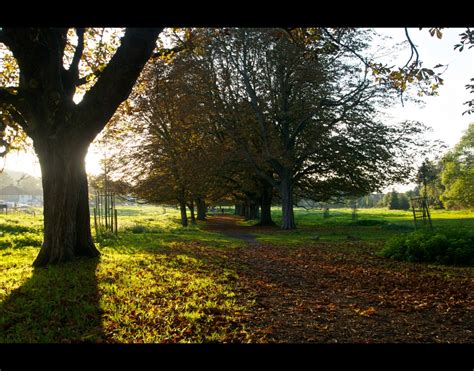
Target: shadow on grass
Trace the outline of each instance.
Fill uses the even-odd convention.
[[[96,271],[100,259],[78,259],[78,260],[61,265],[35,269],[32,276],[20,287],[13,291],[0,305],[0,343],[62,343],[95,342],[103,336]]]

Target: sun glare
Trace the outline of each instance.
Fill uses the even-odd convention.
[[[32,150],[25,152],[12,152],[7,155],[5,159],[5,170],[24,172],[35,177],[41,177],[41,170],[38,158]],[[103,170],[100,161],[102,156],[96,148],[91,146],[86,157],[86,172],[90,175],[99,175]],[[3,160],[0,165],[3,167]]]

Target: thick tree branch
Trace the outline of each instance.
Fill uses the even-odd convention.
[[[258,103],[258,98],[254,88],[252,86],[248,75],[245,64],[242,70],[242,75],[246,89],[246,90],[250,97],[250,102],[258,121],[260,129],[261,138],[263,142],[263,146],[266,154],[269,156],[270,154],[268,143],[268,134],[264,115]]]
[[[127,98],[135,82],[142,70],[145,64],[150,57],[155,47],[157,37],[162,30],[161,28],[148,29],[144,28],[140,29],[133,28],[129,28],[122,39],[122,43],[96,83],[85,95],[82,101],[77,107],[76,114],[76,120],[82,125],[78,129],[82,131],[86,129],[84,134],[88,140],[92,140],[103,128],[108,121],[112,116],[121,102]]]
[[[79,63],[83,53],[84,49],[84,37],[85,29],[83,28],[76,28],[76,33],[78,37],[78,43],[74,53],[73,59],[69,68],[69,72],[73,81],[77,81],[79,77]]]
[[[9,109],[9,113],[15,122],[29,135],[31,135],[32,134],[29,129],[27,123],[27,122],[20,112],[18,111],[15,108],[10,110]]]

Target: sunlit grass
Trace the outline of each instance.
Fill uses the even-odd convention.
[[[246,242],[223,234],[204,230],[202,223],[184,228],[180,225],[178,209],[168,207],[142,206],[138,207],[118,207],[119,234],[96,236],[96,243],[102,255],[100,259],[86,259],[44,269],[33,270],[32,263],[37,255],[42,238],[42,214],[37,212],[36,216],[20,214],[0,215],[0,342],[103,342],[138,343],[248,342],[256,341],[246,319],[254,304],[252,297],[242,292],[238,275],[222,252],[238,247],[246,246]],[[286,248],[304,245],[326,246],[351,254],[358,254],[362,246],[379,251],[386,240],[395,235],[413,230],[412,212],[371,209],[359,209],[357,222],[352,220],[352,209],[330,210],[330,218],[324,218],[322,210],[295,209],[298,230],[284,232],[278,228],[253,232],[259,242]],[[431,211],[434,227],[474,228],[474,211]],[[273,213],[275,222],[280,223],[281,212],[275,207]],[[251,225],[256,222],[250,221],[239,224]]]
[[[253,300],[237,294],[239,288],[238,275],[226,267],[222,258],[201,258],[198,252],[241,246],[243,242],[215,233],[200,231],[199,226],[180,227],[176,212],[164,213],[160,207],[119,209],[119,237],[109,234],[98,238],[97,245],[102,254],[99,260],[84,259],[62,265],[33,270],[32,263],[39,251],[38,247],[5,245],[0,250],[0,343],[21,342],[93,342],[154,343],[249,342],[251,335],[245,326],[245,317]],[[35,233],[41,239],[42,220],[24,215],[0,217],[3,237],[8,240],[26,233]],[[133,226],[143,226],[135,234]]]
[[[352,223],[352,209],[348,208],[334,209],[329,209],[329,217],[325,218],[323,210],[315,209],[311,209],[295,208],[295,219],[298,227],[333,224],[345,224]],[[389,210],[385,208],[372,208],[370,209],[357,209],[357,220],[379,220],[394,223],[409,223],[413,224],[413,214],[411,210]],[[453,220],[457,223],[463,222],[474,226],[474,210],[430,210],[431,217],[434,224],[442,225],[448,220]],[[281,223],[281,209],[273,206],[272,211],[272,217],[277,224]]]
[[[97,273],[101,296],[100,305],[104,312],[103,323],[104,335],[110,341],[139,343],[144,342],[208,342],[213,341],[226,342],[239,340],[245,342],[248,335],[243,327],[239,322],[247,309],[235,299],[235,273],[224,268],[218,269],[192,256],[180,253],[137,253],[132,256],[108,251],[103,257]]]
[[[389,210],[385,208],[357,209],[357,220],[352,220],[352,209],[329,209],[329,217],[324,217],[324,210],[295,208],[295,219],[297,226],[296,230],[287,231],[277,230],[256,233],[257,240],[261,242],[284,246],[305,244],[317,241],[322,243],[327,242],[344,242],[363,241],[378,246],[391,237],[401,233],[411,232],[415,229],[412,211],[394,210]],[[433,228],[474,228],[474,211],[470,210],[430,210]],[[272,207],[272,217],[278,226],[281,222],[281,208]],[[254,225],[255,221],[246,221],[239,224],[246,225]]]

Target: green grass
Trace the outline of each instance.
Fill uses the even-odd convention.
[[[243,245],[241,241],[201,230],[197,227],[182,228],[177,222],[177,212],[162,213],[162,208],[145,207],[136,210],[124,208],[119,211],[120,234],[118,238],[112,235],[99,238],[100,259],[85,259],[46,269],[33,269],[31,265],[39,251],[39,247],[10,245],[0,248],[0,343],[23,342],[61,343],[84,342],[154,343],[249,342],[250,336],[243,319],[253,301],[235,293],[239,290],[238,275],[226,267],[222,258],[207,259],[198,253],[204,250],[230,248]],[[0,223],[5,241],[24,234],[34,234],[41,239],[41,219],[22,215],[14,216],[0,216]],[[133,233],[133,226],[143,226],[140,233]]]
[[[20,213],[13,213],[15,214],[0,215],[0,249],[11,247],[37,246],[37,247],[41,246],[42,240],[43,218],[38,216],[34,217],[32,215]]]
[[[348,224],[352,224],[352,209],[347,208],[343,209],[330,209],[328,218],[323,218],[323,210],[314,209],[308,210],[301,208],[295,208],[295,219],[298,227],[313,226],[317,225]],[[375,208],[371,209],[357,209],[358,220],[374,220],[392,223],[413,225],[413,215],[411,211],[395,210],[390,210],[383,208]],[[474,210],[430,210],[430,214],[434,225],[461,224],[474,227]],[[272,217],[278,225],[281,221],[281,209],[274,207],[272,210]]]
[[[257,233],[257,240],[261,242],[284,246],[299,245],[316,241],[323,242],[363,241],[379,247],[388,239],[401,233],[406,233],[414,231],[413,215],[411,211],[379,209],[358,209],[357,214],[357,221],[352,221],[352,209],[331,209],[329,218],[323,218],[323,210],[295,208],[295,217],[297,229],[293,231],[276,230],[271,233]],[[431,217],[434,228],[449,228],[474,229],[474,211],[464,210],[457,211],[431,210]],[[271,215],[278,226],[281,222],[281,209],[274,207]],[[248,221],[241,224],[246,225],[251,225],[256,223]]]
[[[244,241],[203,230],[200,225],[184,228],[180,226],[178,209],[142,205],[141,207],[119,207],[119,237],[109,234],[96,238],[97,245],[102,254],[99,260],[86,259],[44,269],[33,269],[32,264],[39,251],[42,235],[42,217],[40,212],[34,216],[21,214],[0,215],[0,343],[21,342],[88,342],[153,343],[250,342],[255,340],[246,320],[254,305],[253,297],[240,287],[239,276],[226,259],[224,251],[245,245]],[[331,217],[324,219],[321,210],[295,209],[298,230],[282,231],[277,228],[256,233],[258,241],[288,248],[317,241],[344,253],[357,254],[365,248],[378,252],[390,237],[413,231],[412,213],[379,209],[360,210],[357,223],[352,222],[350,209],[330,210]],[[474,228],[474,211],[431,211],[435,228]],[[281,213],[276,207],[273,211],[275,222],[280,223]],[[255,222],[242,222],[250,226]]]
[[[216,233],[210,232],[202,230],[198,225],[190,225],[185,228],[181,226],[180,221],[179,211],[171,208],[165,208],[166,212],[163,212],[164,207],[148,206],[141,206],[139,209],[131,207],[118,207],[119,239],[109,235],[105,240],[99,238],[99,248],[105,246],[113,246],[115,250],[132,252],[141,251],[153,251],[157,246],[162,247],[169,247],[181,243],[186,243],[199,242],[209,247],[236,247],[244,245],[243,241]]]

